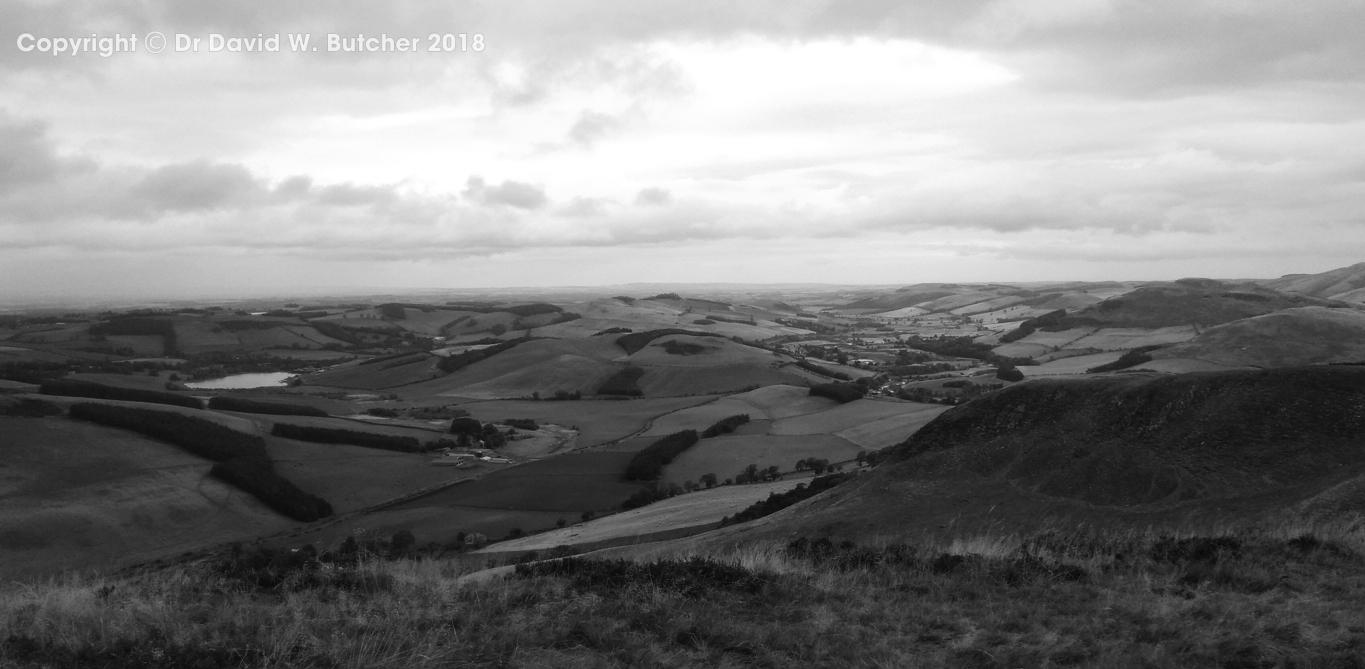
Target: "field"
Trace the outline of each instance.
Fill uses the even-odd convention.
[[[1081,374],[1085,374],[1087,369],[1116,361],[1123,353],[1119,351],[1108,352],[1060,358],[1035,366],[1022,366],[1017,368],[1027,377]]]
[[[364,365],[352,365],[307,376],[305,380],[310,385],[379,390],[409,385],[436,377],[439,373],[436,369],[437,357],[420,354],[409,359],[395,360],[391,363],[387,362],[380,362]]]
[[[923,404],[883,400],[862,399],[836,406],[820,412],[776,420],[768,432],[774,435],[805,435],[834,433],[889,418],[931,410],[941,409],[941,405]]]
[[[803,482],[797,478],[773,482],[726,486],[681,495],[643,507],[622,512],[587,522],[523,538],[497,543],[480,552],[487,553],[548,550],[560,545],[594,548],[599,545],[640,540],[676,532],[696,531],[713,526],[726,516],[732,515],[776,492],[784,492]]]
[[[749,403],[731,397],[721,399],[694,407],[664,415],[654,420],[653,425],[643,436],[660,436],[686,429],[693,429],[699,432],[720,420],[733,415],[748,414],[752,418],[766,416]]]
[[[919,429],[950,407],[930,405],[924,409],[906,413],[901,413],[840,431],[834,434],[866,450],[879,450],[901,443]]]
[[[467,507],[516,511],[539,511],[578,514],[584,511],[605,511],[617,506],[639,488],[639,484],[622,482],[621,477],[631,457],[629,453],[601,452],[579,452],[536,461],[496,471],[466,484],[462,484],[394,506],[391,510],[398,511],[423,508]]]
[[[731,396],[735,399],[740,399],[753,406],[768,418],[779,419],[825,410],[837,406],[837,401],[809,395],[809,388],[786,385],[775,385]]]
[[[324,444],[272,437],[266,437],[268,453],[276,463],[276,471],[302,488],[327,500],[339,514],[361,509],[440,483],[475,476],[502,466],[481,463],[481,468],[468,470],[430,465],[433,455],[412,454],[341,444]]]
[[[664,468],[663,481],[681,484],[689,480],[698,482],[704,474],[713,473],[721,480],[733,477],[751,463],[762,469],[775,464],[784,472],[794,471],[797,460],[812,458],[828,459],[831,463],[853,460],[862,449],[841,437],[829,434],[799,436],[779,436],[765,435],[743,436],[726,436],[704,439],[684,452]]]
[[[567,427],[577,426],[579,433],[577,444],[579,448],[586,448],[623,438],[645,429],[654,418],[670,412],[711,401],[711,397],[623,400],[535,401],[510,400],[506,401],[471,402],[458,407],[470,412],[471,416],[485,422],[501,421],[507,418],[530,418],[541,424],[549,423]]]
[[[0,417],[0,445],[5,453],[0,469],[0,570],[7,579],[65,569],[110,568],[237,538],[244,539],[294,526],[293,522],[271,511],[252,497],[207,475],[211,463],[174,447],[127,432],[60,417],[40,418]]]

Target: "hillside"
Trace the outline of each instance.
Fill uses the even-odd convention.
[[[1279,291],[1361,303],[1365,301],[1365,266],[1365,262],[1317,274],[1291,274],[1277,279],[1258,282],[1263,286]]]
[[[1206,279],[1183,279],[1170,284],[1143,287],[1067,315],[1058,325],[1048,328],[1054,330],[1081,327],[1160,328],[1185,325],[1212,326],[1290,308],[1313,306],[1342,306],[1332,301],[1303,295],[1282,293],[1252,284],[1232,284]]]
[[[1365,312],[1353,310],[1305,307],[1286,310],[1232,322],[1209,329],[1190,341],[1151,353],[1154,359],[1192,359],[1230,366],[1250,366],[1264,368],[1365,361]]]
[[[1320,494],[1337,500],[1337,506],[1361,503],[1360,495],[1341,493],[1358,487],[1365,472],[1365,450],[1359,447],[1365,428],[1365,367],[1324,367],[1197,373],[1175,376],[1119,375],[1101,378],[1032,380],[945,412],[895,448],[892,461],[826,495],[773,516],[746,530],[760,535],[823,534],[854,537],[903,532],[967,532],[1005,525],[1023,531],[1056,523],[1175,524],[1257,517],[1297,504],[1322,508]],[[724,531],[711,540],[727,539]]]

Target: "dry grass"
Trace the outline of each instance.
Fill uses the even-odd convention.
[[[587,559],[536,563],[505,577],[465,580],[455,562],[408,560],[322,566],[287,576],[281,586],[262,588],[203,565],[123,580],[73,577],[9,589],[0,601],[0,666],[609,667],[845,667],[955,666],[960,667],[1353,667],[1365,665],[1365,538],[1360,524],[1298,525],[1287,523],[1268,528],[1191,534],[1050,532],[1026,536],[969,535],[950,542],[855,546],[816,542],[747,545],[709,556],[672,555],[647,565]]]

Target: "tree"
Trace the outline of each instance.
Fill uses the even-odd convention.
[[[714,487],[718,484],[717,477],[714,473],[706,473],[701,478],[701,483],[709,489]]]
[[[684,481],[683,487],[686,492],[693,492],[699,490],[701,486],[696,483],[697,482],[690,480]]]
[[[405,529],[397,532],[391,537],[390,544],[390,553],[395,556],[400,555],[408,551],[411,547],[415,545],[415,538],[411,531]]]
[[[997,378],[1007,381],[1014,382],[1022,381],[1025,375],[1012,363],[1006,360],[999,363],[996,375]]]

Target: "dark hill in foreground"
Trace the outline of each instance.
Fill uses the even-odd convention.
[[[1293,508],[1320,511],[1365,510],[1365,367],[1318,367],[1188,374],[1177,376],[1123,375],[1092,379],[1036,380],[1010,387],[942,414],[894,449],[891,460],[876,470],[809,502],[773,516],[750,531],[762,534],[886,535],[908,530],[963,534],[986,528],[1024,531],[1048,524],[1180,524],[1248,519]]]

